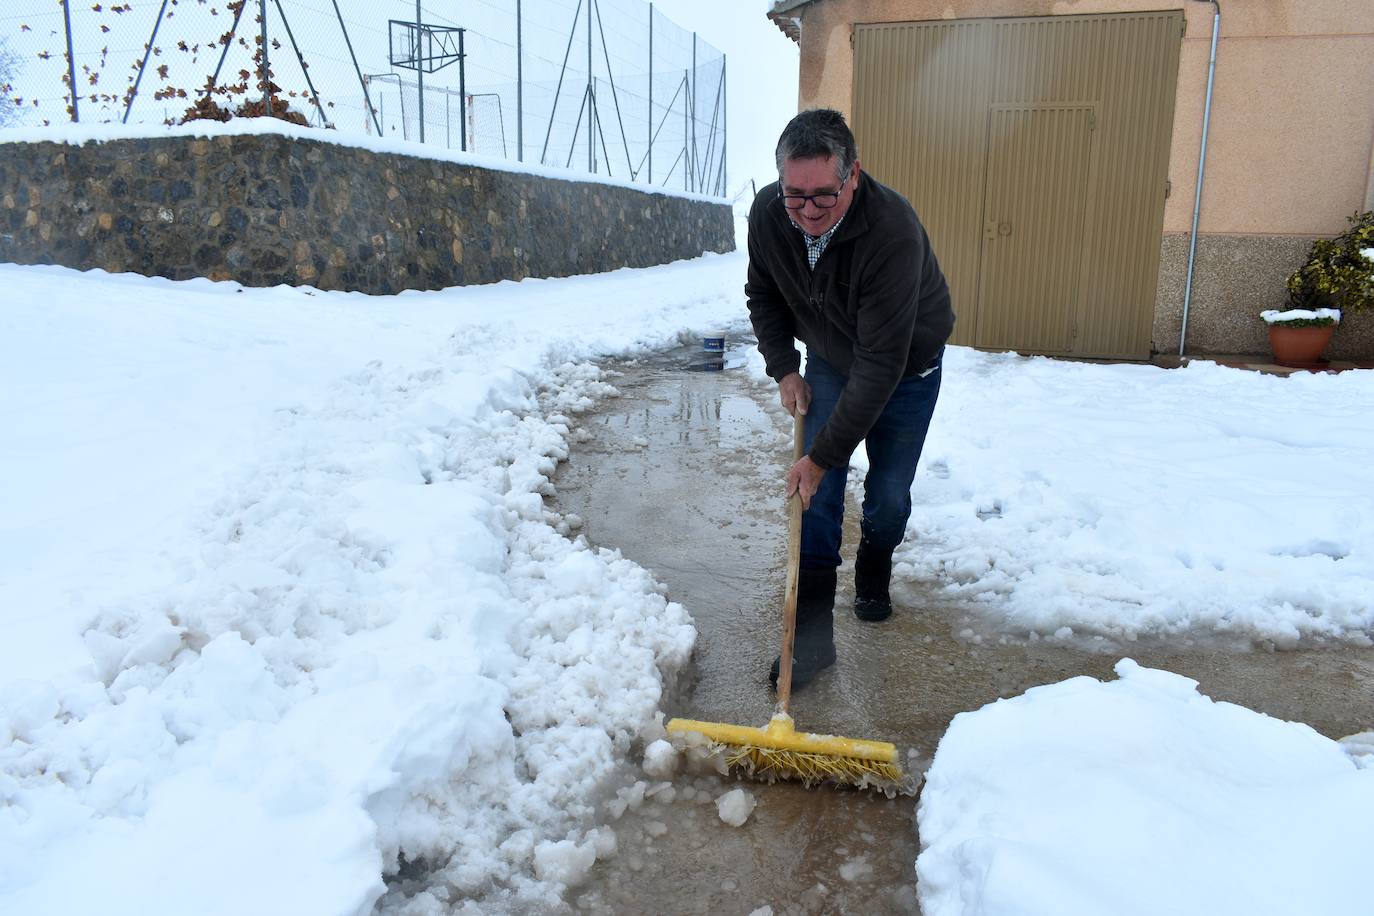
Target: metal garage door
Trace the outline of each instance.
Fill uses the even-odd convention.
[[[958,317],[954,342],[986,348],[1096,357],[1146,358],[1149,351],[1183,15],[1177,12],[878,24],[856,26],[853,123],[864,168],[911,199],[926,224],[951,283]]]

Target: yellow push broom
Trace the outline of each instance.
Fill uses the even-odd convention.
[[[719,754],[727,769],[736,768],[742,773],[769,781],[781,778],[802,779],[807,785],[826,782],[878,789],[889,794],[909,790],[897,758],[897,748],[890,743],[798,732],[789,713],[796,620],[802,510],[799,494],[789,501],[788,560],[776,712],[765,728],[674,718],[667,723],[667,733],[689,743],[706,739],[709,754]],[[799,412],[794,419],[794,464],[803,454],[803,419]]]

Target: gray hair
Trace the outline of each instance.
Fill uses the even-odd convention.
[[[780,176],[785,160],[832,157],[835,161],[838,179],[843,180],[858,158],[854,136],[841,113],[833,109],[809,109],[795,116],[786,126],[779,139],[775,154],[777,168]]]

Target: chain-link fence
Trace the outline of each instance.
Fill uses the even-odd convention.
[[[16,60],[0,94],[9,125],[67,122],[178,123],[193,107],[210,118],[288,108],[307,123],[348,132],[391,137],[530,163],[575,169],[708,194],[725,194],[726,66],[724,55],[641,0],[420,0],[123,0],[114,4],[85,0],[6,0],[0,12],[0,43]],[[261,75],[264,59],[276,95],[265,101]]]

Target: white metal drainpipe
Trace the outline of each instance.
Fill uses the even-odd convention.
[[[1194,273],[1199,221],[1205,172],[1205,166],[1213,91],[1221,13],[1218,0],[1200,0],[1200,2],[1211,2],[1214,7],[1214,13],[1206,97],[1194,208],[1188,262],[1179,350],[1180,358],[1184,355]]]

